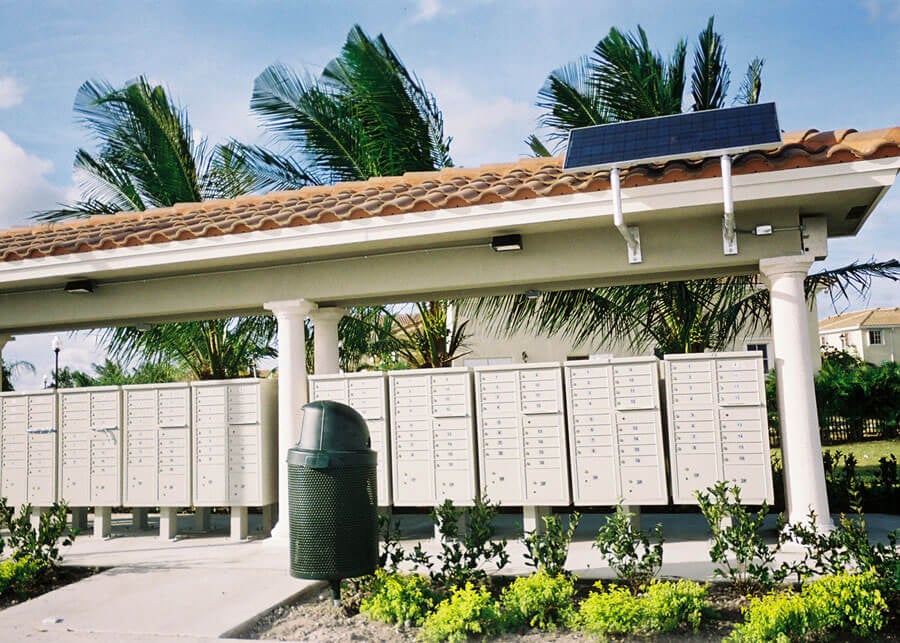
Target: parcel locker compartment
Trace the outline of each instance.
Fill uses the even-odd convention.
[[[47,506],[51,505],[57,501],[55,480],[56,482],[55,469],[50,468],[44,471],[34,472],[29,475],[28,502],[34,506]]]
[[[130,506],[156,506],[158,499],[158,483],[157,479],[158,469],[152,466],[128,466],[126,476],[123,504]]]
[[[91,497],[91,472],[89,466],[64,466],[62,470],[60,483],[61,487],[61,492],[60,499],[65,502],[74,507],[81,506],[89,506],[92,504]]]
[[[471,471],[467,470],[436,470],[435,475],[435,479],[436,499],[437,503],[442,503],[445,499],[449,499],[456,503],[466,505],[470,505],[475,494],[473,486],[473,477]]]
[[[191,495],[188,482],[188,476],[183,474],[169,473],[164,474],[160,473],[158,484],[159,494],[159,502],[160,506],[186,506],[191,504]]]
[[[612,504],[618,502],[619,495],[617,470],[613,459],[602,457],[580,457],[575,460],[575,470],[574,483],[576,504]]]
[[[621,471],[621,494],[623,503],[627,504],[664,503],[668,500],[664,480],[664,473],[662,467],[642,466],[622,466]]]
[[[394,488],[394,503],[400,505],[431,505],[435,499],[434,484],[434,471],[429,460],[424,462],[414,462],[398,463],[396,469],[396,478]]]
[[[724,476],[727,481],[740,487],[741,491],[741,501],[745,503],[759,503],[763,501],[771,502],[771,497],[768,490],[766,465],[730,465],[725,465]]]
[[[229,502],[235,505],[250,506],[255,506],[261,503],[259,477],[255,472],[251,473],[236,473],[233,469],[229,474]]]
[[[694,490],[705,490],[719,481],[720,477],[718,459],[715,455],[682,455],[678,454],[674,459],[675,472],[673,477],[677,480],[677,493],[676,502],[682,502],[695,503]]]
[[[21,505],[27,502],[28,491],[27,480],[27,470],[24,466],[20,468],[15,468],[4,466],[2,485],[2,493],[9,503],[14,506]]]
[[[527,498],[526,502],[530,505],[551,504],[568,504],[570,500],[568,489],[567,473],[561,468],[556,469],[534,469],[526,470],[526,486]]]
[[[485,458],[481,478],[483,492],[489,497],[492,502],[506,504],[522,502],[525,495],[521,467],[521,462],[517,459],[507,459]]]
[[[102,474],[94,472],[91,479],[92,503],[101,506],[118,506],[121,502],[119,487],[119,477],[115,471]]]
[[[221,505],[228,504],[228,490],[227,486],[228,470],[223,464],[219,466],[198,466],[195,472],[195,486],[194,503],[200,506]]]

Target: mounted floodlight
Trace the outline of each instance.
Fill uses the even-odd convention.
[[[523,293],[526,299],[530,300],[534,300],[538,299],[541,295],[541,291],[534,289],[528,289]]]
[[[775,103],[767,103],[729,108],[709,110],[574,129],[570,131],[563,171],[610,170],[610,181],[613,194],[614,222],[628,245],[630,262],[634,263],[634,249],[638,242],[636,226],[625,226],[622,215],[615,212],[622,206],[618,170],[636,165],[691,158],[721,157],[723,188],[723,247],[725,255],[737,253],[731,177],[731,156],[755,150],[775,149],[782,144]]]
[[[497,252],[506,252],[521,251],[523,247],[521,234],[510,234],[508,235],[502,235],[493,237],[491,243],[492,249]]]
[[[65,292],[75,294],[90,294],[94,292],[95,283],[89,279],[81,279],[67,282],[64,288]]]

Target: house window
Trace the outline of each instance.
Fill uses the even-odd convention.
[[[868,331],[869,341],[869,345],[881,345],[884,343],[883,340],[882,329],[873,329]]]
[[[747,344],[747,351],[760,351],[762,354],[764,371],[768,372],[769,368],[768,353],[768,345],[764,343],[760,344]]]

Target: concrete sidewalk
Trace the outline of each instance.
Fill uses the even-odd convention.
[[[111,567],[107,571],[0,612],[0,641],[61,641],[65,643],[128,641],[135,643],[182,643],[217,640],[278,605],[296,598],[300,593],[319,587],[319,583],[296,580],[288,575],[289,556],[286,544],[260,538],[236,544],[228,539],[225,516],[212,516],[212,531],[171,541],[161,540],[150,530],[136,531],[130,528],[130,515],[113,516],[114,536],[106,541],[82,535],[71,549],[64,552],[66,565]],[[697,514],[645,514],[640,518],[644,529],[662,521],[665,538],[663,576],[684,577],[702,581],[715,579],[708,555],[709,545],[705,520]],[[569,568],[584,578],[609,578],[615,576],[592,546],[597,529],[606,517],[602,514],[584,515],[569,554]],[[497,519],[498,536],[509,538],[510,565],[503,570],[504,574],[531,573],[523,558],[524,547],[515,540],[522,517],[508,513]],[[421,540],[428,551],[438,551],[427,515],[401,515],[400,520],[407,551]],[[872,538],[884,539],[889,530],[900,528],[900,516],[866,516]],[[769,532],[774,540],[774,518]]]

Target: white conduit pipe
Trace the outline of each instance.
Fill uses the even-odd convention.
[[[626,242],[630,251],[634,252],[636,244],[631,232],[625,224],[623,215],[621,195],[620,173],[619,168],[612,168],[610,172],[610,179],[613,202],[613,206],[614,224]]]
[[[729,243],[733,243],[735,236],[735,225],[734,208],[732,184],[732,171],[731,158],[727,154],[720,157],[722,175],[724,208],[723,221],[723,231],[726,239]]]

